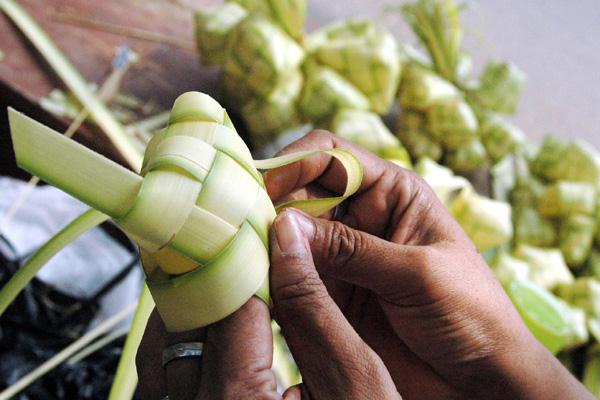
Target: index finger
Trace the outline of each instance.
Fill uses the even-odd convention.
[[[344,192],[346,173],[342,165],[329,154],[323,153],[317,156],[311,157],[276,169],[270,170],[265,174],[265,183],[269,196],[275,201],[312,182],[316,181],[327,190],[338,193]],[[296,152],[327,149],[342,148],[347,149],[360,159],[363,169],[363,178],[361,186],[357,193],[363,192],[373,185],[384,173],[388,167],[387,163],[373,154],[343,139],[323,130],[315,130],[297,141],[284,148],[278,155],[284,155]]]

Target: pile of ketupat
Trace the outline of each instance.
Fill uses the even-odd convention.
[[[218,7],[196,12],[197,40],[202,64],[223,67],[225,98],[245,122],[255,144],[264,145],[283,133],[304,124],[329,130],[407,168],[412,167],[427,180],[486,257],[532,332],[553,352],[600,397],[600,159],[600,155],[584,142],[564,143],[550,136],[539,148],[526,140],[522,132],[506,118],[516,111],[525,76],[513,63],[490,61],[478,78],[472,78],[470,57],[461,48],[460,6],[451,0],[420,0],[399,8],[425,51],[398,44],[390,33],[374,22],[351,20],[337,22],[305,35],[306,0],[231,0]],[[491,179],[490,196],[479,194],[468,180],[458,174],[472,176],[483,172]],[[397,105],[401,106],[398,118],[391,131],[382,120]],[[576,361],[586,351],[588,359],[585,367]]]

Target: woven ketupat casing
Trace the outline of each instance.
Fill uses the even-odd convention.
[[[268,303],[268,230],[276,214],[257,169],[272,169],[321,154],[328,154],[342,164],[347,176],[346,188],[342,194],[326,198],[293,200],[279,204],[278,209],[294,206],[316,216],[324,214],[359,190],[362,180],[362,167],[359,159],[347,150],[334,148],[297,152],[266,160],[252,160],[250,152],[235,130],[224,109],[208,95],[192,92],[181,95],[175,102],[168,127],[153,137],[146,150],[141,176],[14,110],[9,110],[15,155],[20,166],[96,209],[85,213],[56,236],[37,256],[43,262],[62,248],[61,242],[111,217],[140,246],[147,284],[168,331],[183,331],[201,327],[223,319],[237,310],[254,294]],[[29,272],[44,265],[32,263]]]
[[[263,98],[252,98],[242,109],[242,116],[250,131],[254,133],[252,139],[254,145],[259,147],[268,144],[282,132],[293,127],[301,124],[301,117],[298,111],[297,103],[304,81],[303,75],[299,70],[295,70],[287,79],[283,81],[267,96]]]
[[[364,93],[369,100],[371,110],[377,113],[385,113],[389,111],[395,95],[400,75],[401,68],[396,41],[390,33],[379,28],[369,21],[355,21],[351,20],[340,23],[335,23],[312,34],[307,40],[307,47],[319,62],[332,68],[347,79]]]
[[[457,149],[473,140],[477,137],[478,123],[476,116],[468,104],[462,100],[445,100],[434,104],[426,111],[427,121],[427,129],[435,138],[451,149]]]
[[[234,129],[224,109],[210,97],[197,93],[187,93],[175,101],[169,127],[153,139],[146,153],[142,173],[144,180],[137,199],[130,211],[116,222],[146,250],[144,261],[148,286],[168,331],[183,331],[207,325],[223,318],[243,305],[245,301],[265,285],[269,266],[268,251],[268,229],[275,216],[275,210],[264,188],[261,176],[253,166],[250,152]],[[195,310],[194,313],[180,313],[182,309]],[[236,293],[236,296],[224,296],[223,293]],[[162,204],[161,209],[156,209],[155,204]],[[172,277],[178,272],[183,274]]]
[[[198,50],[201,55],[201,60],[204,65],[223,65],[226,59],[226,52],[222,51],[226,48],[228,35],[235,27],[239,23],[247,16],[247,11],[242,7],[235,3],[228,2],[215,8],[201,9],[195,12],[194,17],[196,32],[196,39]]]
[[[411,168],[411,163],[410,156],[399,140],[392,134],[378,115],[368,111],[345,109],[337,112],[333,119],[331,126],[331,130],[341,137],[361,146],[382,158],[396,163],[407,168]]]
[[[343,77],[330,68],[318,66],[306,63],[305,72],[307,76],[303,90],[299,102],[300,109],[307,118],[318,121],[332,117],[335,112],[341,109],[367,110],[369,107],[369,101],[357,88]]]
[[[252,14],[262,15],[281,27],[294,39],[300,39],[302,35],[304,28],[307,7],[306,0],[232,0],[241,5]]]
[[[268,95],[281,81],[285,79],[299,67],[305,56],[304,50],[283,31],[262,17],[249,17],[236,26],[230,35],[227,59],[224,66],[226,84],[231,79],[248,88],[236,88],[243,93],[248,91],[261,96]]]

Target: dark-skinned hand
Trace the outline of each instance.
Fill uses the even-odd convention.
[[[324,131],[315,131],[284,149],[281,154],[298,151],[341,147],[351,150],[363,163],[364,177],[361,188],[335,216],[339,221],[311,217],[295,210],[286,210],[277,217],[271,232],[271,286],[273,310],[303,376],[303,384],[287,390],[284,399],[397,399],[470,399],[594,399],[529,332],[496,279],[467,236],[430,189],[417,175],[383,160]],[[138,354],[138,366],[143,398],[158,399],[168,393],[171,399],[279,399],[271,370],[272,350],[268,308],[257,299],[251,299],[243,308],[225,320],[203,330],[174,335],[166,333],[159,318],[153,314]],[[291,198],[310,198],[343,191],[346,177],[341,164],[324,154],[268,172],[264,178],[269,194],[275,202]],[[206,341],[204,358],[174,360],[164,372],[160,367],[161,350],[169,344],[192,340]]]

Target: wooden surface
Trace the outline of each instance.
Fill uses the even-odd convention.
[[[155,104],[162,109],[168,109],[179,93],[191,90],[200,90],[216,95],[219,76],[218,70],[200,67],[195,51],[193,37],[192,10],[196,7],[210,5],[217,2],[208,0],[197,1],[135,0],[106,0],[100,1],[78,0],[20,0],[21,4],[27,9],[87,80],[100,83],[108,73],[117,47],[126,44],[140,56],[140,61],[131,67],[124,79],[121,92]],[[6,105],[18,108],[58,129],[64,129],[66,121],[59,120],[42,111],[38,106],[39,100],[53,89],[62,85],[5,15],[0,15],[0,50],[5,54],[0,64],[0,123],[4,130],[0,134],[0,172],[14,173],[13,163],[6,123]],[[118,158],[96,130],[87,128],[79,138],[82,142],[114,158]],[[158,37],[142,38],[149,32]]]
[[[480,68],[488,58],[511,59],[524,69],[529,77],[516,121],[532,139],[538,140],[549,131],[566,138],[583,137],[600,148],[600,82],[597,78],[600,73],[600,60],[594,41],[600,34],[600,7],[597,0],[582,0],[578,2],[548,2],[544,0],[490,0],[476,3],[464,16],[467,35],[466,46],[473,55],[476,68]],[[127,74],[122,87],[122,93],[153,103],[159,108],[168,109],[178,94],[188,90],[201,90],[219,98],[219,71],[199,66],[194,47],[192,13],[194,9],[217,4],[220,0],[20,0],[21,4],[31,13],[89,82],[100,82],[107,73],[116,48],[124,43],[140,55],[140,60]],[[0,15],[0,52],[5,53],[0,63],[0,127],[4,128],[0,135],[0,173],[14,172],[6,127],[5,106],[11,105],[58,129],[63,129],[66,122],[52,117],[38,107],[38,101],[54,88],[63,86],[5,16]],[[308,30],[340,18],[354,16],[376,19],[388,26],[401,41],[415,42],[406,26],[396,14],[383,16],[381,9],[393,0],[344,0],[337,2],[309,1]],[[86,144],[114,158],[115,154],[97,132],[87,128],[79,139]]]

